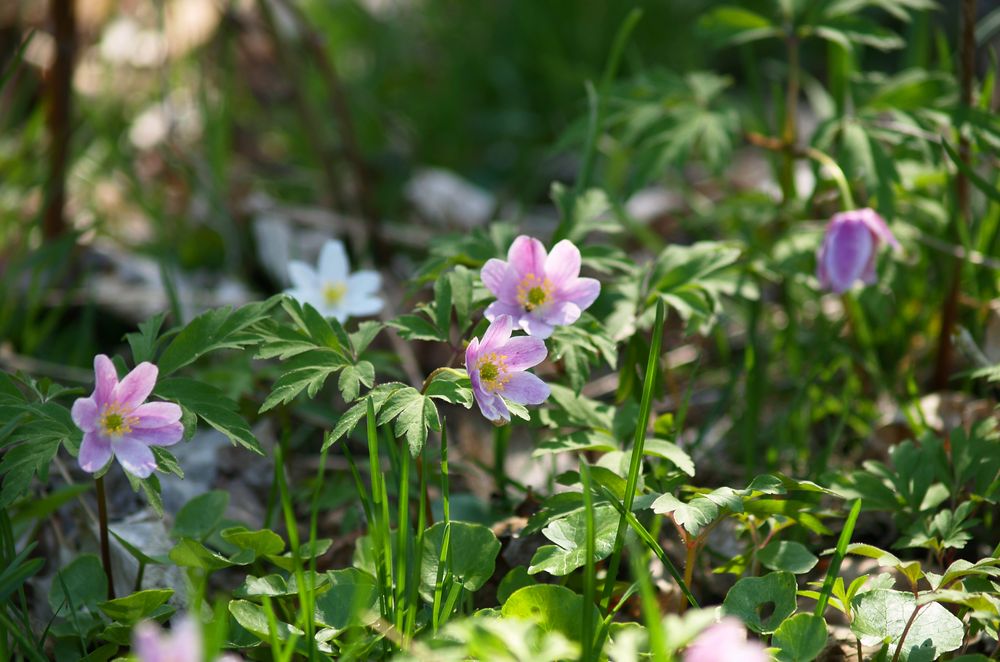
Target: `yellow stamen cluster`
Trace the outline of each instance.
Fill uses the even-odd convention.
[[[334,283],[327,282],[323,284],[322,295],[325,303],[330,306],[335,305],[341,301],[347,290],[346,285],[340,282]]]
[[[518,303],[523,306],[526,310],[531,311],[547,302],[551,298],[554,288],[552,282],[547,278],[540,278],[533,273],[528,273],[518,285],[516,294]]]
[[[138,417],[128,415],[118,403],[112,403],[104,407],[100,417],[100,427],[108,437],[119,437],[132,431],[132,426],[138,422]]]
[[[503,391],[506,384],[510,379],[507,369],[506,363],[507,355],[498,354],[494,352],[484,356],[480,357],[477,363],[477,368],[482,385],[489,392]]]

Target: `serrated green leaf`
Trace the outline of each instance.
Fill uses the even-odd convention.
[[[238,412],[238,405],[220,390],[206,383],[185,378],[168,378],[157,383],[154,394],[179,404],[184,408],[193,412],[212,427],[226,436],[233,443],[244,447],[260,455],[265,453],[250,429],[249,424]]]
[[[251,326],[266,318],[268,314],[282,299],[284,295],[277,295],[265,301],[251,303],[235,310],[230,307],[222,307],[205,312],[194,319],[177,334],[165,350],[158,363],[159,374],[165,377],[180,368],[193,362],[205,354],[222,349],[240,349],[258,343],[260,338],[249,330]]]
[[[357,398],[359,394],[361,384],[370,389],[374,383],[375,373],[373,364],[368,361],[361,361],[356,364],[344,367],[340,374],[338,386],[343,398],[347,402],[351,402]]]
[[[432,322],[423,317],[416,314],[404,314],[388,322],[388,325],[398,330],[400,336],[407,340],[420,340],[442,342],[447,342],[448,339],[444,331],[441,330]]]

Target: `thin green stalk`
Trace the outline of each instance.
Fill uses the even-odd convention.
[[[586,527],[585,544],[585,565],[583,578],[582,633],[583,654],[581,659],[585,662],[595,658],[593,651],[594,638],[592,630],[595,608],[595,556],[596,552],[594,510],[593,505],[592,484],[589,466],[582,457],[579,461],[580,474],[582,483]]]
[[[854,528],[860,512],[862,503],[860,499],[855,499],[839,538],[834,555],[830,563],[824,583],[821,589],[814,614],[822,618],[827,605],[848,546],[852,537]]]
[[[39,645],[33,642],[20,631],[12,620],[8,616],[6,612],[6,608],[0,608],[0,623],[14,638],[19,644],[24,655],[34,661],[41,662],[46,662],[46,658],[39,653]]]
[[[402,632],[404,628],[404,621],[407,611],[403,607],[407,602],[409,583],[409,574],[408,561],[411,557],[408,547],[411,541],[408,508],[409,504],[410,454],[407,449],[401,449],[399,456],[400,469],[399,474],[397,529],[397,540],[396,601],[397,607],[395,615],[396,628]]]
[[[602,596],[605,610],[609,608],[621,558],[627,524],[627,515],[630,514],[636,491],[639,473],[641,467],[643,450],[652,403],[652,396],[658,370],[659,356],[662,338],[665,313],[664,302],[659,298],[657,304],[648,357],[634,441],[632,446],[623,504],[623,511],[620,517]]]
[[[300,541],[291,497],[289,493],[284,474],[284,456],[285,450],[279,445],[275,451],[275,461],[278,468],[277,474],[279,495],[289,541],[289,545],[293,564],[293,572],[296,580],[301,609],[301,617],[307,641],[308,660],[315,660],[316,647],[315,638],[315,593],[313,584],[314,576],[307,585],[300,552]]]
[[[511,426],[505,425],[494,428],[494,465],[493,469],[495,486],[502,504],[507,504],[507,494],[506,490],[507,484],[505,465],[508,444],[511,432]]]
[[[384,595],[389,602],[386,605],[387,614],[393,614],[395,609],[393,590],[391,536],[389,524],[389,508],[385,484],[380,469],[378,446],[378,435],[373,402],[370,396],[367,400],[367,437],[369,453],[369,469],[371,486],[373,519],[369,533],[375,553],[376,566],[380,568]]]
[[[324,443],[321,449],[319,463],[317,471],[316,484],[312,497],[310,505],[309,538],[309,548],[311,551],[309,565],[309,569],[314,580],[316,576],[316,554],[314,554],[318,528],[318,504],[325,478],[325,469],[329,447],[326,443],[324,438]]]
[[[408,641],[412,640],[416,627],[417,609],[419,605],[418,592],[420,581],[420,570],[422,566],[423,544],[423,536],[428,525],[426,517],[427,499],[427,485],[425,473],[422,471],[418,473],[419,486],[416,536],[414,542],[413,578],[410,585],[410,590],[407,599],[407,617],[404,623],[403,637]],[[442,420],[442,445],[446,444],[446,420]],[[418,460],[421,464],[426,453],[427,443],[421,448],[421,454]]]
[[[108,599],[115,599],[115,594],[109,543],[107,503],[103,474],[95,479],[98,507],[99,529],[100,547],[103,566],[106,574]]]
[[[435,585],[432,608],[432,628],[435,633],[440,626],[440,615],[442,611],[442,600],[445,571],[450,557],[450,507],[449,502],[450,496],[448,466],[448,453],[445,426],[442,425],[443,436],[441,445],[440,466],[444,531],[442,539],[442,547],[438,560],[438,568]]]
[[[665,660],[669,659],[664,630],[661,621],[658,602],[650,580],[648,570],[642,566],[642,562],[638,550],[630,549],[630,556],[632,563],[632,571],[639,586],[641,608],[647,631],[653,660]]]

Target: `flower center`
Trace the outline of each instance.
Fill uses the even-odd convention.
[[[526,310],[531,311],[538,307],[543,305],[551,299],[554,288],[552,282],[547,278],[540,278],[532,273],[528,273],[521,281],[518,286],[516,295],[518,301]]]
[[[329,307],[337,304],[341,301],[345,294],[347,289],[345,284],[340,282],[334,283],[327,282],[323,284],[322,293],[324,301]]]
[[[130,416],[121,407],[118,403],[113,403],[105,406],[100,418],[100,426],[107,436],[115,438],[119,437],[132,431],[132,426],[138,422],[138,417]]]
[[[489,392],[503,391],[506,384],[510,379],[507,369],[506,363],[507,355],[503,355],[495,353],[491,353],[480,358],[477,364],[477,368],[480,380],[485,389]]]

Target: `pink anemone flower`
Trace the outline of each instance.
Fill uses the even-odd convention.
[[[817,273],[821,286],[837,293],[845,293],[859,279],[869,285],[876,281],[875,264],[878,246],[884,241],[898,249],[899,245],[883,218],[871,208],[836,213],[827,226],[823,243],[817,255]]]
[[[205,657],[201,630],[199,624],[188,615],[179,619],[168,634],[152,621],[145,621],[138,624],[133,633],[133,651],[140,662],[204,662]],[[241,662],[241,658],[233,654],[226,654],[218,658],[218,662]]]
[[[475,399],[484,416],[495,423],[500,424],[510,421],[510,412],[504,398],[519,404],[542,404],[550,395],[550,387],[537,376],[524,370],[538,364],[546,358],[547,352],[543,341],[538,338],[523,336],[512,338],[513,320],[509,315],[499,315],[491,323],[481,341],[474,337],[467,347],[465,361]]]
[[[571,324],[578,320],[582,312],[592,304],[600,293],[600,283],[596,279],[579,277],[581,258],[579,249],[569,240],[559,241],[548,254],[539,239],[521,235],[515,239],[508,251],[508,260],[490,259],[481,269],[481,279],[485,285],[498,299],[486,308],[485,317],[492,322],[500,315],[510,315],[515,324],[530,335],[545,338],[550,336],[555,326]]]
[[[683,662],[769,662],[770,658],[765,651],[765,646],[758,641],[747,639],[745,627],[737,618],[727,617],[703,631],[686,649],[683,655]]]
[[[98,472],[114,455],[126,471],[140,478],[147,478],[158,465],[149,446],[168,446],[176,443],[182,438],[181,409],[177,404],[166,402],[145,402],[155,385],[159,369],[149,362],[142,362],[119,382],[115,366],[107,356],[99,355],[94,358],[95,390],[90,397],[76,399],[71,411],[73,421],[84,433],[78,459],[81,469],[91,473]]]

